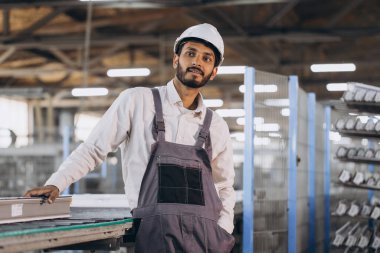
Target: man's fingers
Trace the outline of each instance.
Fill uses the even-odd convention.
[[[50,195],[47,201],[48,201],[49,204],[52,204],[59,195],[59,192],[57,191],[53,191]]]
[[[31,197],[31,195],[30,191],[28,191],[22,196],[25,197]]]
[[[24,196],[25,197],[29,197],[38,196],[43,194],[43,191],[38,188],[37,188],[30,190],[25,193]]]
[[[32,189],[28,191],[24,194],[24,197],[38,197],[43,196],[47,197],[47,202],[50,204],[52,204],[59,195],[59,190],[56,186],[50,185],[49,186],[39,187]]]
[[[26,192],[27,193],[23,195],[26,197],[30,197],[37,196],[45,195],[45,194],[50,192],[50,190],[49,189],[39,188],[36,188],[32,189]]]

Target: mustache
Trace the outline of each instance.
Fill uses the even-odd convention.
[[[204,72],[200,69],[196,67],[190,67],[185,70],[188,72],[190,72],[190,70],[196,70],[200,72],[202,76],[204,76]]]

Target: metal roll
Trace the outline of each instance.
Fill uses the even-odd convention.
[[[339,158],[343,158],[347,156],[348,150],[346,147],[340,146],[336,152],[336,156]]]
[[[364,101],[365,93],[366,95],[366,90],[364,89],[357,89],[354,96],[354,101],[359,102],[360,102]]]
[[[364,101],[367,102],[373,102],[376,95],[376,91],[372,90],[367,90],[364,97]]]
[[[349,158],[353,158],[356,157],[357,152],[356,148],[349,148],[347,153],[347,157]]]

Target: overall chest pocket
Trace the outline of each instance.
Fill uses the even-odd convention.
[[[174,203],[185,204],[200,205],[205,206],[202,178],[202,172],[200,164],[198,161],[189,160],[170,157],[160,157],[158,160],[158,177],[159,183],[157,203]]]

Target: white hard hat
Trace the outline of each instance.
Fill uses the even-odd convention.
[[[197,25],[193,26],[192,26],[185,30],[176,40],[174,44],[174,53],[177,53],[182,41],[193,38],[202,40],[211,44],[218,52],[220,57],[219,58],[220,60],[218,64],[220,66],[223,61],[224,57],[224,45],[223,40],[221,36],[215,27],[209,24],[205,23]]]

